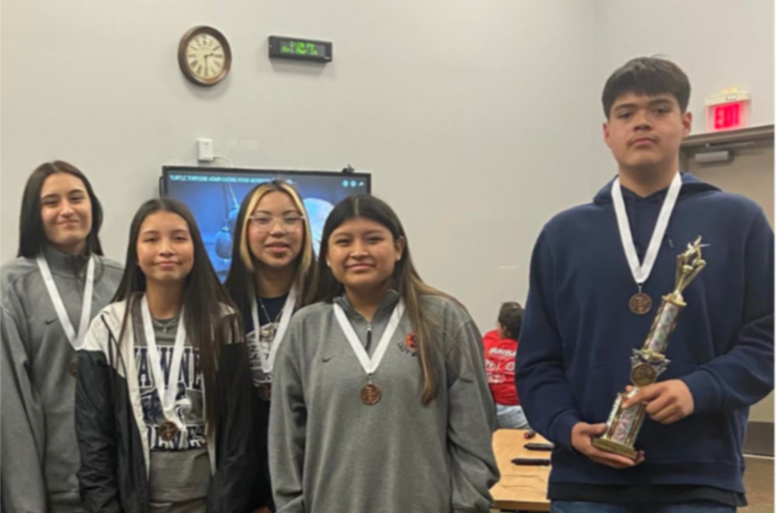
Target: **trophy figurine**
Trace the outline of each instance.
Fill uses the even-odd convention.
[[[593,440],[593,445],[601,450],[621,455],[636,460],[638,452],[633,447],[644,420],[646,408],[644,404],[636,404],[627,409],[622,408],[623,403],[641,388],[654,383],[670,362],[665,356],[669,337],[675,328],[679,314],[686,305],[682,295],[683,291],[701,271],[707,263],[702,259],[702,245],[700,236],[694,243],[688,245],[688,249],[677,257],[676,289],[662,298],[662,303],[655,317],[652,327],[642,348],[633,350],[631,373],[630,377],[633,388],[629,391],[619,392],[606,424],[607,428],[602,436]]]

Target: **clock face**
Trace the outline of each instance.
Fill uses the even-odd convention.
[[[179,63],[184,74],[189,80],[198,85],[208,86],[216,84],[225,78],[229,70],[231,62],[231,53],[227,41],[221,33],[209,27],[198,27],[188,32],[182,40],[179,49]]]

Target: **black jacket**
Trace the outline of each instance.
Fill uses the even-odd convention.
[[[93,322],[78,354],[78,369],[76,399],[76,429],[81,458],[81,467],[78,474],[81,497],[85,507],[91,513],[145,513],[150,511],[150,491],[148,479],[149,451],[138,427],[143,420],[134,361],[134,339],[132,323],[128,320],[122,342],[118,342],[125,310],[125,302],[111,304],[101,311]],[[206,405],[217,409],[215,436],[208,435],[208,448],[215,467],[208,495],[208,511],[212,513],[241,513],[250,511],[250,493],[259,473],[252,415],[252,385],[245,344],[234,343],[221,348],[215,397],[224,398],[215,405]]]

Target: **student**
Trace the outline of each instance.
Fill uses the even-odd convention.
[[[29,177],[24,191],[20,218],[18,258],[2,267],[2,314],[0,368],[1,383],[0,440],[2,447],[2,504],[4,512],[83,512],[75,474],[80,464],[73,417],[76,382],[76,351],[81,345],[92,315],[108,303],[118,285],[122,270],[119,264],[104,258],[99,238],[103,209],[89,181],[79,169],[63,161],[41,164]]]
[[[483,340],[484,344],[487,376],[489,385],[496,407],[498,428],[525,429],[529,427],[518,397],[515,384],[515,359],[518,346],[518,339],[524,310],[518,302],[504,302],[500,308],[497,324],[497,329],[486,333]]]
[[[253,487],[253,506],[271,512],[274,508],[267,455],[267,438],[273,369],[277,352],[294,311],[305,303],[311,291],[315,260],[310,229],[301,197],[292,186],[280,181],[273,181],[256,186],[243,200],[237,219],[237,232],[230,269],[225,288],[242,314],[256,394],[254,399],[255,425],[261,467],[257,486]]]
[[[79,357],[79,372],[76,403],[77,432],[82,462],[78,475],[82,495],[88,512],[246,512],[255,456],[250,413],[250,375],[241,324],[211,265],[196,224],[189,210],[182,203],[164,197],[143,203],[132,221],[124,276],[113,303],[102,310],[92,323]]]
[[[597,194],[593,203],[560,213],[544,227],[533,253],[530,290],[517,359],[517,387],[530,425],[556,444],[549,489],[553,512],[731,512],[745,503],[742,446],[750,407],[773,389],[774,320],[774,235],[761,209],[750,200],[722,191],[679,170],[679,146],[691,127],[689,79],[677,65],[659,58],[636,58],[614,72],[603,89],[604,138],[618,164],[618,176]],[[641,451],[634,460],[595,448],[591,438],[602,435],[616,396],[630,381],[632,349],[641,349],[663,296],[675,290],[677,256],[701,235],[706,267],[683,293],[687,305],[668,344],[669,367],[654,384],[645,387],[623,406],[644,403],[648,415],[635,446]]]
[[[279,513],[333,511],[346,513],[415,511],[434,512],[464,511],[487,512],[491,501],[489,490],[499,477],[491,446],[494,412],[485,376],[481,342],[475,324],[456,301],[422,282],[413,265],[404,229],[390,206],[370,195],[354,195],[340,202],[330,214],[324,226],[318,267],[317,304],[302,309],[294,316],[278,355],[270,422],[270,468]]]

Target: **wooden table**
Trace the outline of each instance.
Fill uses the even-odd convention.
[[[525,430],[502,429],[495,432],[493,439],[493,447],[501,477],[500,481],[490,490],[495,502],[494,508],[509,511],[550,511],[550,503],[547,499],[547,485],[550,471],[550,467],[530,466],[520,466],[512,464],[511,460],[517,457],[550,458],[550,452],[540,451],[531,451],[524,449],[524,445],[529,442],[547,442],[539,433],[533,439],[524,439]]]

